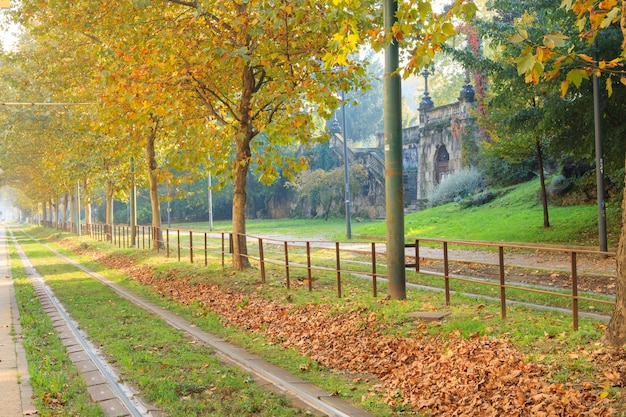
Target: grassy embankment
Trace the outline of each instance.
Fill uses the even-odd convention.
[[[550,227],[546,229],[543,225],[543,213],[539,198],[539,181],[532,181],[511,188],[502,196],[485,205],[465,209],[454,203],[405,215],[405,234],[408,239],[415,237],[488,241],[493,242],[524,242],[598,247],[597,212],[597,205],[565,206],[549,206]],[[335,218],[327,221],[321,219],[275,220],[251,220],[247,222],[248,233],[255,235],[282,235],[300,237],[317,237],[332,240],[345,240],[345,219]],[[616,247],[619,236],[621,202],[618,198],[607,202],[607,230],[609,247]],[[356,238],[363,236],[377,236],[384,237],[386,233],[386,225],[384,220],[366,220],[359,222],[352,220],[352,231]],[[208,230],[207,222],[172,225],[178,227],[196,230]],[[220,221],[214,223],[217,231],[230,231],[230,222]],[[354,207],[353,213],[359,209]]]
[[[548,312],[539,312],[509,305],[506,322],[499,319],[499,305],[457,295],[452,306],[446,307],[441,294],[410,290],[408,301],[389,303],[371,297],[368,283],[358,281],[350,282],[343,300],[336,299],[332,285],[324,285],[325,279],[332,282],[333,277],[320,277],[313,294],[306,291],[305,286],[295,287],[287,294],[281,283],[283,278],[279,269],[270,269],[268,286],[259,286],[258,271],[249,271],[234,276],[218,267],[218,260],[213,260],[208,269],[198,264],[174,263],[147,251],[121,250],[83,238],[69,238],[46,229],[33,229],[42,237],[50,240],[69,239],[66,244],[75,248],[83,246],[123,256],[133,253],[137,263],[151,265],[163,280],[172,273],[182,279],[186,277],[236,291],[298,306],[312,302],[333,304],[332,315],[356,308],[365,308],[385,323],[386,332],[402,336],[417,330],[442,338],[457,332],[465,337],[483,335],[508,338],[533,361],[540,362],[549,368],[551,381],[574,383],[589,381],[606,396],[617,399],[622,395],[621,389],[608,384],[591,358],[579,353],[581,349],[595,349],[602,332],[602,324],[583,319],[579,331],[572,331],[570,317]],[[197,406],[198,414],[218,405],[205,403],[213,397],[248,395],[246,377],[228,369],[215,369],[211,359],[178,336],[173,338],[166,326],[155,322],[110,293],[99,284],[90,282],[70,267],[60,265],[52,257],[39,255],[36,264],[79,323],[122,370],[125,379],[142,388],[149,400],[182,413],[173,415],[195,415],[188,411]],[[594,245],[596,207],[551,208],[552,228],[541,234],[541,209],[529,184],[486,206],[464,210],[450,205],[405,216],[407,235],[495,241],[544,242],[563,244]],[[358,378],[326,368],[291,349],[286,351],[259,334],[223,325],[225,321],[198,303],[180,304],[146,286],[135,283],[118,270],[102,268],[87,255],[71,255],[108,277],[139,292],[186,317],[196,324],[264,356],[276,364],[347,398],[381,416],[404,415],[402,406],[387,407],[378,397],[365,394],[377,383],[376,378]],[[249,223],[249,233],[298,236],[320,236],[330,239],[341,239],[343,218],[326,222],[322,220],[262,221]],[[447,310],[453,313],[443,323],[423,326],[407,318],[406,313],[426,309]],[[254,413],[275,413],[284,403],[255,394],[257,398],[243,407]],[[355,222],[352,229],[355,234],[384,236],[384,222]],[[609,215],[611,243],[616,239],[615,215]],[[26,239],[26,249],[41,254],[46,250]],[[225,383],[226,394],[213,394],[221,382]],[[122,331],[113,329],[110,323],[125,323]],[[218,229],[228,230],[228,224],[218,223]],[[185,224],[185,228],[201,229],[198,225]],[[232,415],[223,409],[221,415]],[[210,365],[210,371],[202,371]]]

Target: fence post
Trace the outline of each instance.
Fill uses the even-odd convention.
[[[372,273],[373,297],[376,298],[377,296],[377,284],[376,263],[376,251],[375,242],[371,243],[372,266]]]
[[[338,298],[342,298],[341,274],[340,248],[340,246],[339,242],[335,242],[336,261],[336,265],[337,283]]]
[[[191,231],[189,231],[189,238],[190,244],[189,242],[190,254],[190,263],[194,264],[193,247],[193,232]]]
[[[205,231],[204,236],[204,260],[205,266],[208,266],[208,253],[207,238],[207,234]]]
[[[180,229],[177,229],[177,258],[180,263],[181,255],[181,251],[180,234]]]
[[[573,326],[574,330],[578,330],[579,326],[578,319],[578,297],[577,284],[578,286],[577,277],[577,256],[576,252],[572,251],[571,254],[571,263],[572,285],[572,306],[573,322]]]
[[[223,231],[221,234],[221,257],[222,269],[226,268],[225,267],[225,235]]]
[[[448,242],[443,241],[443,249],[444,271],[444,283],[445,291],[446,305],[449,306],[450,304],[450,294],[449,273],[448,250]]]
[[[261,273],[262,283],[266,282],[265,268],[264,257],[263,246],[263,242],[262,238],[258,238],[259,250],[259,255],[260,267]]]
[[[310,293],[312,290],[312,282],[311,265],[310,246],[310,242],[308,241],[306,242],[307,262],[307,269],[308,285],[308,289]]]
[[[416,273],[419,273],[420,271],[420,265],[419,246],[419,241],[417,238],[415,241],[415,267]]]
[[[498,251],[499,249],[499,269],[500,289],[501,311],[501,317],[503,320],[506,319],[506,304],[505,281],[504,258],[503,246],[499,246]]]
[[[284,240],[285,265],[286,275],[286,283],[287,289],[290,289],[290,272],[289,263],[288,246],[288,242]]]

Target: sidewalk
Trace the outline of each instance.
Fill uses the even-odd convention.
[[[24,349],[20,341],[21,329],[19,322],[19,310],[15,299],[8,252],[6,230],[4,226],[0,226],[0,393],[2,393],[2,400],[0,404],[0,415],[4,417],[17,417],[37,414],[32,399],[32,391]]]

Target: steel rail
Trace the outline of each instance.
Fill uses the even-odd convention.
[[[294,398],[305,404],[309,407],[330,417],[352,417],[353,414],[348,413],[317,396],[300,388],[301,382],[294,383],[275,372],[258,365],[253,361],[249,360],[242,354],[238,353],[236,349],[225,348],[226,342],[221,339],[199,329],[183,318],[153,303],[122,286],[66,256],[60,253],[50,246],[23,232],[28,236],[37,241],[57,256],[113,290],[120,296],[141,307],[159,317],[171,326],[208,345],[215,350],[216,354],[229,362],[266,381],[284,393],[288,393]],[[358,415],[369,416],[370,414],[363,411]],[[332,394],[327,394],[330,398]]]
[[[30,277],[34,285],[40,288],[45,294],[50,302],[55,308],[57,312],[63,319],[67,327],[105,379],[107,384],[117,398],[133,417],[145,417],[149,415],[147,412],[140,410],[140,408],[127,394],[119,383],[115,375],[112,374],[107,364],[99,357],[91,343],[82,335],[75,323],[71,318],[62,305],[44,281],[42,277],[33,266],[11,230],[9,229],[13,243],[16,249],[28,277]]]

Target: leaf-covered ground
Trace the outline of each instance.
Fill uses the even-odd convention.
[[[368,394],[380,396],[390,405],[399,405],[437,416],[618,416],[607,396],[607,390],[595,382],[550,383],[550,369],[529,360],[505,338],[482,336],[467,338],[452,333],[445,338],[433,336],[420,326],[407,336],[388,335],[385,323],[372,312],[356,306],[338,313],[330,304],[312,304],[298,306],[287,301],[271,301],[254,294],[243,294],[173,273],[156,279],[151,266],[134,266],[131,260],[115,256],[100,261],[111,267],[122,268],[132,279],[151,286],[165,297],[170,297],[184,304],[199,303],[222,317],[226,324],[263,335],[271,343],[294,349],[325,366],[343,371],[355,378],[374,376],[379,383]],[[585,355],[591,360],[605,364],[602,380],[609,386],[624,386],[626,374],[626,363],[622,353],[597,347],[590,352],[582,348],[568,355]]]

